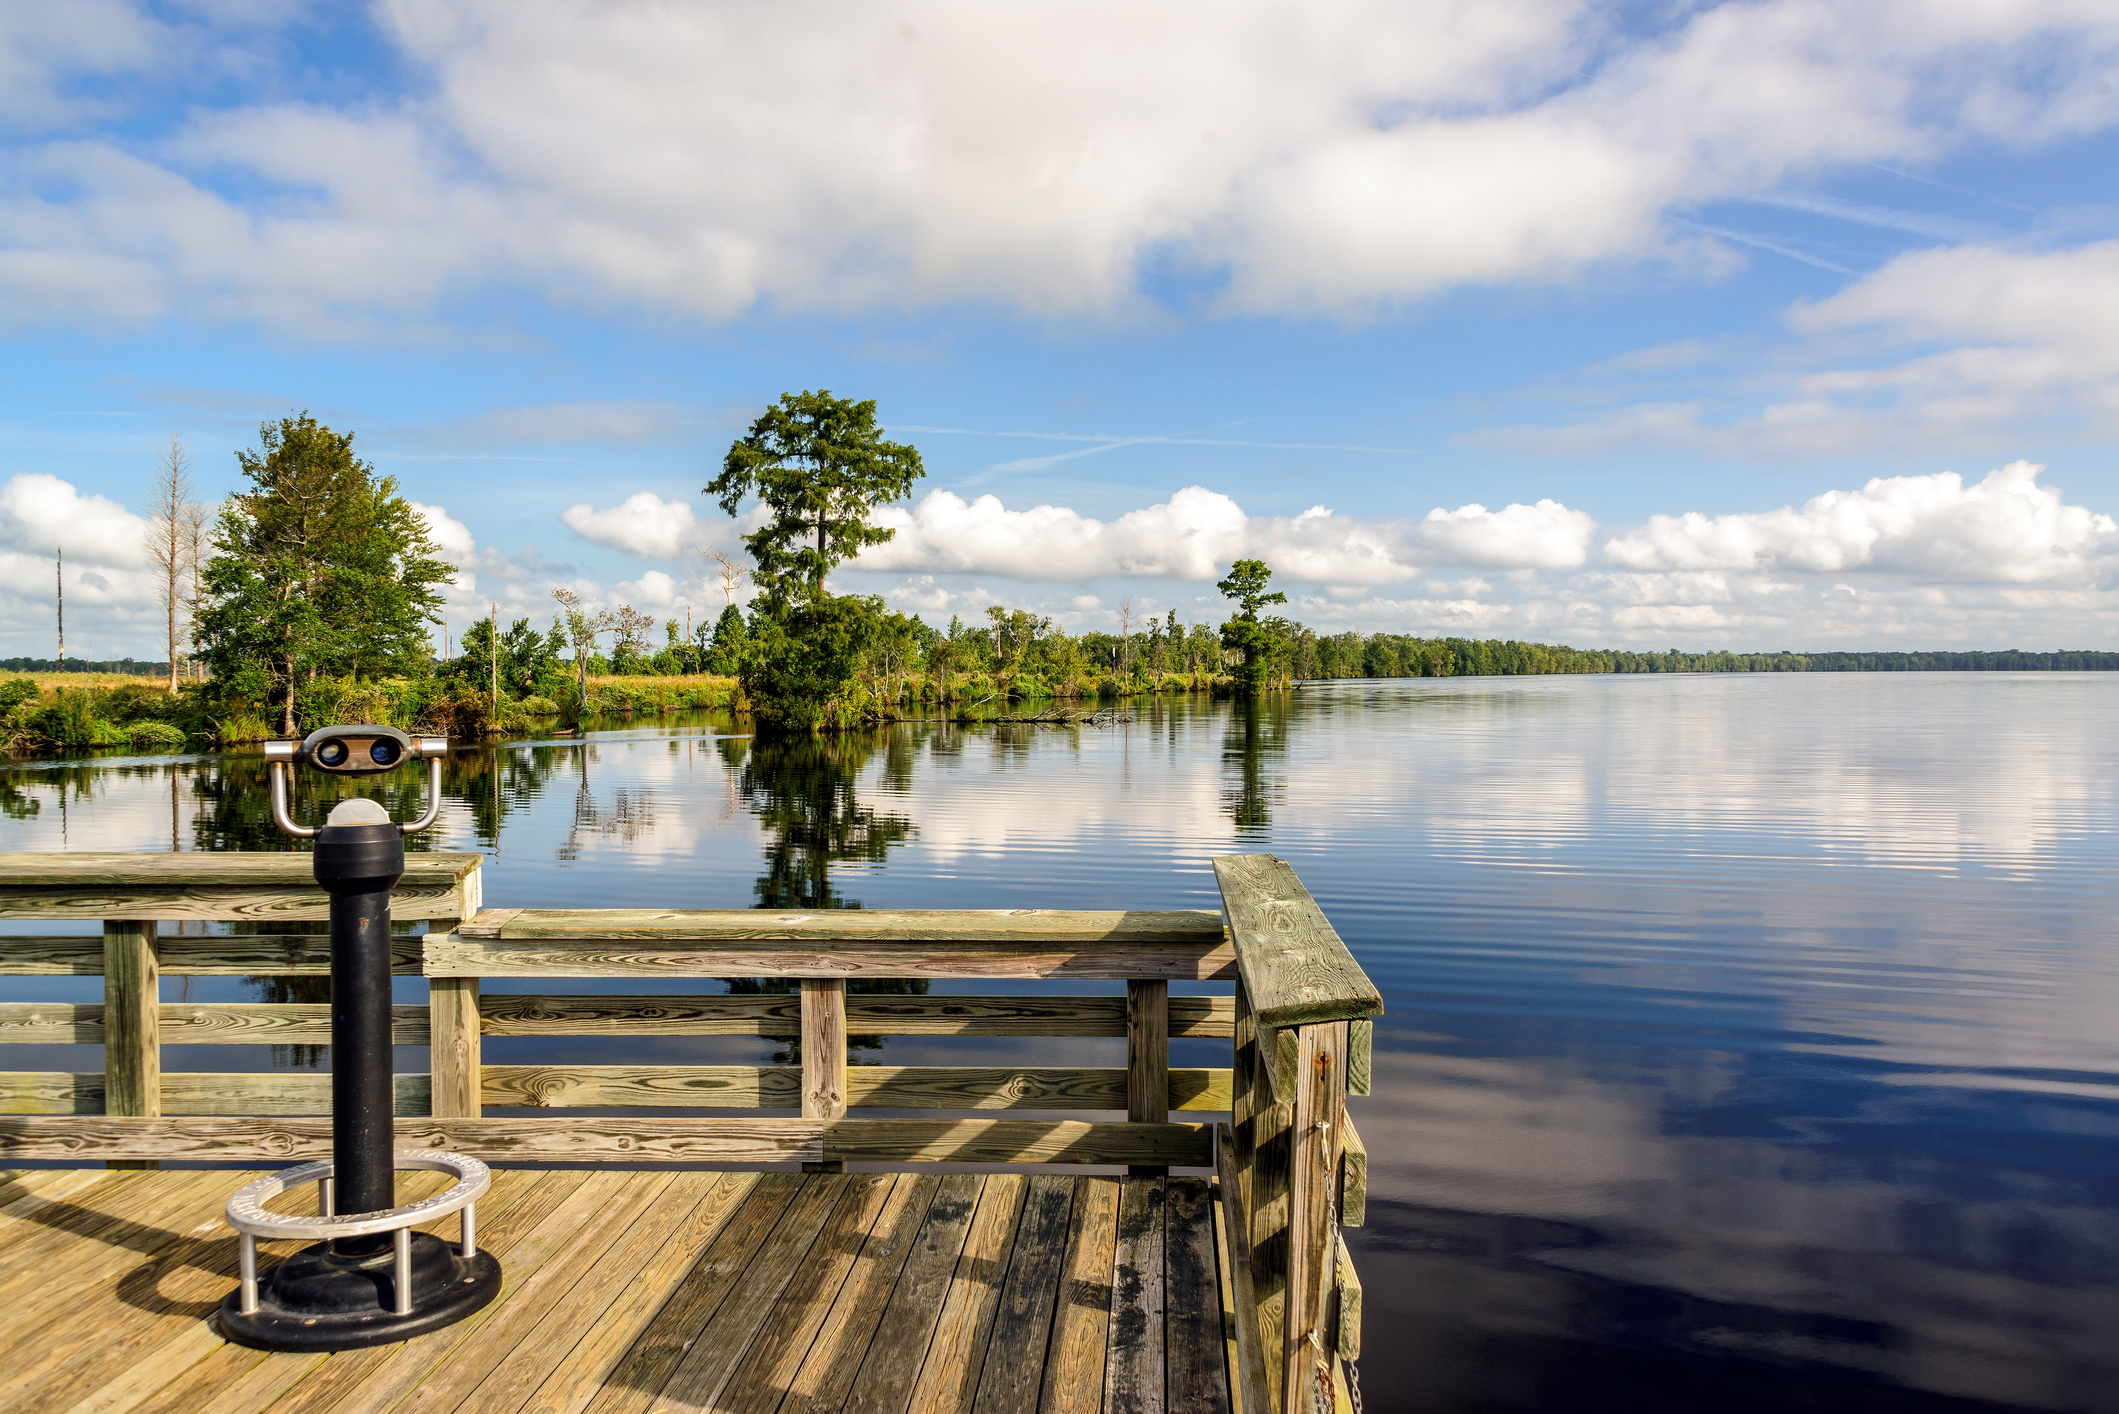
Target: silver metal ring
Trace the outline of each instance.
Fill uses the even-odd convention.
[[[395,1154],[392,1165],[397,1169],[425,1169],[454,1174],[456,1183],[439,1195],[400,1207],[360,1214],[300,1216],[269,1212],[263,1202],[289,1189],[310,1182],[329,1182],[335,1177],[333,1161],[325,1160],[298,1165],[257,1179],[237,1191],[227,1202],[225,1218],[236,1231],[250,1237],[308,1239],[313,1240],[365,1236],[404,1228],[469,1207],[491,1187],[491,1171],[483,1162],[467,1156],[442,1151],[422,1150]],[[470,1217],[467,1210],[465,1246],[469,1246]]]

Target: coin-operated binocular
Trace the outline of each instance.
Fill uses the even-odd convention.
[[[268,742],[274,822],[289,836],[314,840],[314,878],[330,896],[333,1151],[331,1160],[298,1165],[249,1184],[230,1198],[226,1216],[241,1240],[240,1285],[224,1301],[220,1318],[231,1339],[281,1350],[340,1350],[399,1341],[449,1324],[478,1310],[498,1294],[502,1278],[497,1260],[475,1246],[475,1202],[491,1186],[489,1169],[475,1158],[434,1150],[394,1151],[392,1078],[390,891],[404,871],[404,836],[431,826],[439,811],[445,739],[411,737],[385,725],[322,728],[300,742]],[[295,765],[329,775],[375,775],[421,759],[429,764],[425,810],[411,822],[396,822],[378,801],[356,796],[339,802],[321,827],[302,827],[292,813],[290,776]],[[396,1206],[394,1172],[401,1168],[441,1170],[457,1180],[443,1193],[410,1205]],[[259,1280],[256,1247],[259,1238],[316,1239]],[[268,1212],[265,1200],[308,1182],[319,1186],[316,1216]],[[461,1216],[458,1243],[411,1231],[413,1225],[453,1212]]]

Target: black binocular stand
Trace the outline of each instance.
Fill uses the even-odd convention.
[[[494,1257],[476,1247],[475,1201],[490,1188],[491,1172],[477,1159],[440,1151],[394,1151],[391,1014],[390,893],[404,869],[404,835],[429,827],[439,812],[444,738],[414,739],[389,726],[324,728],[302,741],[268,743],[274,822],[290,836],[315,839],[314,877],[330,896],[333,1158],[299,1165],[251,1182],[230,1198],[225,1215],[241,1241],[240,1286],[225,1299],[219,1316],[227,1336],[241,1343],[277,1350],[334,1351],[400,1341],[450,1324],[482,1308],[499,1293],[502,1272]],[[289,767],[297,763],[328,774],[377,774],[418,758],[429,762],[426,810],[414,822],[397,823],[372,799],[341,801],[320,829],[297,825],[289,808]],[[456,1181],[440,1195],[400,1207],[395,1203],[395,1170],[443,1170]],[[315,1240],[261,1278],[256,1267],[259,1238]],[[267,1200],[309,1182],[319,1188],[316,1216],[269,1212]],[[411,1231],[414,1225],[453,1212],[461,1216],[458,1242]]]

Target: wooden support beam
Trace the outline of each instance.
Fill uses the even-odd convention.
[[[331,1037],[329,1005],[254,1003],[162,1003],[158,1009],[162,1045],[209,1044],[329,1045]],[[103,1045],[105,1038],[103,1005],[98,1003],[0,1003],[0,1043],[67,1044]],[[425,1046],[429,1043],[429,1010],[423,1006],[393,1006],[392,1044]]]
[[[440,1148],[496,1162],[604,1162],[628,1165],[667,1162],[761,1163],[819,1161],[827,1152],[851,1162],[1120,1165],[1144,1162],[1193,1167],[1210,1164],[1213,1146],[1204,1124],[1143,1125],[1073,1121],[860,1119],[819,1121],[790,1118],[702,1119],[584,1117],[451,1119],[400,1116],[396,1126],[397,1148]],[[273,1166],[330,1155],[331,1127],[329,1117],[200,1117],[124,1118],[0,1115],[0,1164],[39,1158],[89,1163],[115,1159],[164,1159]]]
[[[329,937],[325,932],[200,936],[162,933],[158,938],[159,970],[163,975],[249,976],[254,975],[329,975]],[[82,935],[0,937],[0,975],[100,975],[103,971],[103,950],[100,936]],[[420,975],[423,939],[409,935],[396,935],[391,943],[393,975]]]
[[[488,996],[482,1002],[482,1027],[488,1036],[651,1035],[747,1035],[789,1037],[800,1035],[800,1002],[796,996],[703,994],[683,995],[548,995],[507,993]],[[1128,1023],[1125,997],[1010,994],[974,995],[944,994],[920,996],[847,996],[845,1006],[847,1031],[856,1035],[1125,1036]],[[1170,1035],[1189,1038],[1225,1038],[1233,1035],[1233,999],[1225,996],[1176,996],[1168,1000]]]
[[[1341,1361],[1359,1361],[1361,1350],[1362,1289],[1352,1258],[1342,1239],[1337,1243],[1336,1262],[1337,1299],[1335,1352]]]
[[[1349,1025],[1349,1053],[1347,1069],[1347,1091],[1348,1095],[1365,1096],[1371,1093],[1374,1022],[1370,1018],[1352,1020]]]
[[[1343,1149],[1341,1162],[1340,1194],[1342,1227],[1360,1227],[1364,1225],[1367,1181],[1368,1154],[1350,1114],[1344,1121]]]
[[[1268,1049],[1278,1044],[1279,1031],[1260,1031],[1243,982],[1236,987],[1236,1020],[1231,1167],[1235,1183],[1233,1213],[1244,1234],[1251,1307],[1256,1313],[1261,1366],[1272,1374],[1261,1397],[1278,1410],[1284,1364],[1285,1305],[1289,1250],[1288,1193],[1293,1100],[1277,1098],[1271,1083]]]
[[[658,977],[907,978],[1123,980],[1137,978],[1189,981],[1234,980],[1235,954],[1229,943],[1117,939],[1052,942],[1003,940],[944,942],[801,939],[728,940],[483,939],[458,932],[426,934],[424,970],[428,976]]]
[[[999,942],[1030,944],[1218,947],[1223,940],[1222,920],[1210,910],[1145,911],[864,909],[781,912],[753,909],[717,910],[604,909],[600,910],[494,910],[465,919],[455,931],[464,939],[563,941],[595,945],[634,941],[681,946],[702,943],[794,942],[811,948],[850,942],[974,943]]]
[[[1127,1117],[1138,1124],[1167,1122],[1170,1105],[1168,982],[1156,980],[1129,980],[1127,984]],[[1166,1170],[1134,1170],[1134,1177],[1160,1176]]]
[[[1240,968],[1262,1027],[1282,1027],[1379,1015],[1384,1011],[1380,995],[1285,860],[1262,855],[1216,857],[1213,862]]]
[[[482,1068],[481,1098],[488,1107],[607,1108],[627,1106],[800,1109],[807,1085],[803,1068],[788,1066],[571,1066],[487,1065]],[[841,1107],[887,1108],[1127,1110],[1129,1072],[1115,1068],[859,1066],[841,1073]],[[1228,1070],[1187,1068],[1171,1071],[1170,1093],[1180,1111],[1227,1111],[1232,1103]]]
[[[220,1072],[162,1072],[157,1085],[155,1114],[161,1116],[222,1116],[327,1115],[332,1106],[330,1074],[316,1071]],[[9,1072],[0,1072],[0,1114],[110,1116],[107,1098],[107,1075],[100,1073]],[[395,1111],[401,1115],[425,1115],[429,1109],[429,1076],[418,1072],[393,1076]]]
[[[0,854],[0,919],[153,921],[202,920],[263,922],[328,919],[328,898],[314,882],[310,857],[294,851],[145,853],[68,851]],[[400,920],[457,919],[475,911],[480,900],[477,876],[483,856],[472,853],[417,852],[407,856],[405,876],[393,891],[393,915]]]
[[[1232,1128],[1221,1125],[1217,1138],[1217,1177],[1223,1226],[1221,1236],[1230,1279],[1237,1357],[1231,1372],[1238,1414],[1273,1414],[1275,1404],[1257,1294],[1254,1287],[1249,1231],[1236,1195],[1244,1185],[1236,1164],[1237,1142]]]
[[[1331,1205],[1338,1201],[1338,1173],[1344,1133],[1345,1066],[1348,1043],[1346,1022],[1310,1024],[1299,1028],[1300,1067],[1291,1132],[1288,1199],[1288,1261],[1284,1306],[1285,1374],[1283,1410],[1299,1410],[1317,1379],[1319,1363],[1329,1361],[1332,1347],[1328,1307],[1337,1255],[1332,1238]]]
[[[847,1107],[846,981],[839,978],[805,978],[800,981],[800,1101],[802,1118],[826,1120],[844,1117]],[[821,1162],[803,1164],[806,1172],[844,1171],[844,1161],[827,1155]]]
[[[482,1115],[482,1040],[479,978],[435,978],[430,981],[429,1020],[430,1069],[432,1078],[432,1113],[437,1116],[476,1117]]]
[[[110,921],[103,922],[104,978],[104,1051],[103,1110],[113,1114],[153,1118],[161,1113],[159,997],[156,921]],[[121,1160],[122,1167],[138,1166]]]

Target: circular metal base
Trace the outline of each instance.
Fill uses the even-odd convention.
[[[352,1349],[400,1341],[446,1326],[477,1311],[499,1295],[501,1268],[492,1254],[482,1249],[466,1262],[453,1245],[426,1233],[412,1234],[412,1311],[397,1315],[393,1253],[389,1247],[369,1257],[338,1257],[325,1242],[296,1252],[260,1281],[257,1310],[245,1315],[240,1309],[240,1291],[232,1291],[223,1302],[219,1318],[226,1336],[239,1344],[275,1350],[325,1351]]]

